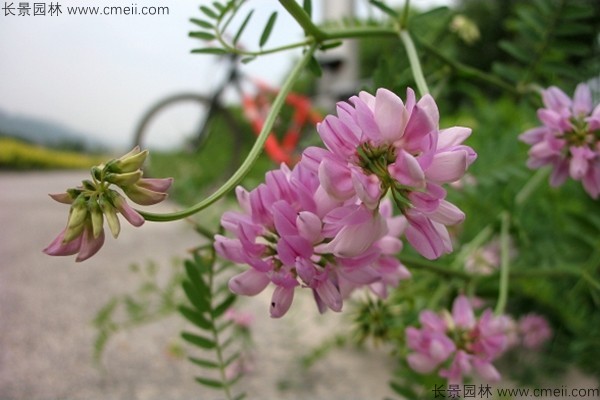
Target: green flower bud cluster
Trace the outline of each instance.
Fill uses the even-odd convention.
[[[82,261],[90,257],[98,251],[104,242],[104,222],[106,221],[113,237],[117,238],[120,232],[119,212],[131,225],[138,227],[145,222],[144,218],[128,204],[126,197],[135,203],[142,205],[152,205],[160,202],[167,197],[166,192],[172,184],[172,178],[158,179],[151,179],[143,178],[142,166],[148,154],[147,150],[142,151],[137,147],[130,152],[119,158],[91,168],[91,180],[83,180],[81,186],[69,189],[64,193],[49,195],[56,201],[71,205],[66,228],[58,236],[43,252],[52,255],[70,255],[78,253],[77,261]],[[116,191],[113,187],[120,189]]]

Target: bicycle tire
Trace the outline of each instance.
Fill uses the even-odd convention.
[[[147,136],[148,129],[153,120],[166,109],[171,107],[177,103],[182,103],[193,102],[198,103],[208,109],[210,107],[211,101],[208,97],[194,93],[182,93],[178,94],[172,95],[155,103],[152,107],[147,110],[140,120],[136,128],[134,136],[134,141],[133,145],[136,146],[145,147],[145,136]]]
[[[183,196],[185,201],[199,194],[192,192],[192,188],[183,188],[184,185],[194,187],[197,192],[208,192],[221,183],[239,166],[242,147],[241,132],[233,115],[225,108],[208,97],[194,93],[182,93],[170,96],[156,103],[144,113],[137,126],[134,137],[134,146],[138,145],[144,149],[148,148],[146,141],[148,133],[155,119],[172,107],[192,103],[208,111],[193,134],[194,143],[189,143],[182,149],[164,152],[150,148],[151,152],[145,170],[148,175],[162,175],[175,177],[176,185],[179,180],[179,191],[189,191],[190,193]]]

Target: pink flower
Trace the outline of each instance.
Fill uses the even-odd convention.
[[[365,92],[337,104],[337,116],[329,115],[316,127],[328,151],[308,150],[312,163],[318,166],[318,177],[323,188],[330,196],[340,201],[356,198],[370,209],[376,209],[385,194],[391,190],[393,200],[409,222],[406,232],[407,240],[426,258],[433,259],[451,251],[452,247],[446,226],[460,223],[465,215],[456,207],[445,200],[446,192],[440,185],[459,181],[476,157],[475,151],[461,143],[470,135],[470,129],[461,127],[439,130],[439,114],[436,103],[431,96],[426,95],[417,102],[413,91],[408,88],[406,103],[387,89],[378,89],[375,96]]]
[[[344,299],[352,290],[366,285],[382,296],[387,295],[387,288],[411,276],[395,257],[402,245],[398,237],[403,231],[404,223],[391,215],[391,203],[381,207],[384,213],[356,201],[356,196],[345,199],[329,195],[323,188],[319,179],[319,163],[310,158],[314,153],[310,153],[291,170],[283,165],[280,169],[268,172],[263,183],[250,192],[238,187],[237,196],[242,212],[225,212],[221,224],[233,237],[215,235],[215,249],[219,255],[234,262],[247,264],[249,269],[233,277],[228,284],[233,292],[244,295],[256,295],[272,283],[275,288],[272,295],[270,312],[272,317],[279,318],[290,309],[296,289],[308,288],[312,291],[319,310],[341,311]]]
[[[410,327],[406,329],[406,338],[408,348],[413,351],[407,356],[407,362],[412,369],[420,373],[430,373],[438,370],[439,375],[448,379],[450,384],[462,383],[462,376],[471,375],[474,370],[482,378],[490,382],[497,382],[501,376],[491,362],[498,358],[507,348],[508,343],[507,332],[508,326],[504,316],[495,317],[488,308],[478,319],[475,315],[470,302],[465,296],[461,295],[454,300],[451,315],[447,312],[438,315],[428,310],[421,312],[420,317],[421,329]]]
[[[548,323],[544,317],[536,314],[529,314],[520,318],[518,322],[518,331],[521,336],[523,346],[530,349],[538,349],[541,345],[552,337],[552,331]]]
[[[551,87],[542,91],[542,96],[544,107],[538,110],[538,117],[543,125],[532,129],[519,136],[520,140],[532,146],[529,152],[528,167],[535,169],[547,165],[552,165],[553,172],[549,182],[554,186],[560,185],[570,176],[573,180],[581,181],[586,192],[595,200],[600,194],[600,128],[600,105],[593,108],[591,92],[589,86],[582,83],[577,86],[573,99],[569,98],[562,90],[556,87]]]

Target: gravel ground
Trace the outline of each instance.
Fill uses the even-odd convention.
[[[174,257],[183,257],[186,250],[197,244],[198,238],[184,222],[163,224],[149,223],[138,229],[124,226],[118,241],[108,237],[104,246],[96,256],[78,265],[72,257],[50,257],[40,252],[65,225],[68,208],[51,200],[46,194],[58,192],[77,184],[86,176],[86,172],[46,172],[24,173],[1,172],[0,181],[0,400],[27,400],[65,399],[158,400],[219,399],[218,394],[195,383],[193,379],[201,370],[183,358],[173,356],[169,349],[173,343],[182,343],[178,333],[187,326],[183,319],[174,315],[154,323],[115,335],[106,348],[101,369],[92,363],[93,343],[96,332],[91,322],[96,312],[114,296],[132,291],[140,282],[127,268],[132,263],[153,260],[168,266]],[[325,400],[380,399],[391,394],[387,384],[394,362],[381,350],[365,352],[348,348],[332,350],[325,358],[307,370],[300,367],[299,360],[323,340],[350,326],[341,323],[345,316],[330,313],[324,316],[318,314],[311,298],[299,295],[289,313],[282,321],[268,318],[269,292],[242,302],[241,308],[256,315],[253,326],[254,348],[254,368],[237,388],[248,392],[248,399],[321,399]],[[171,203],[159,206],[165,210],[175,208]]]

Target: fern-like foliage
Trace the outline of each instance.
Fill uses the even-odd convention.
[[[190,361],[203,369],[207,374],[195,378],[199,384],[222,391],[228,400],[245,398],[244,393],[233,396],[232,387],[242,375],[228,376],[227,369],[241,357],[241,352],[234,349],[235,335],[232,322],[227,320],[223,316],[236,300],[236,296],[227,289],[225,277],[228,265],[217,268],[215,261],[215,253],[212,246],[194,254],[193,258],[185,262],[186,279],[181,283],[189,304],[180,306],[179,311],[199,332],[184,331],[181,338],[201,351],[201,356],[188,357]]]
[[[110,339],[119,332],[130,330],[157,321],[175,313],[178,305],[182,300],[182,294],[180,288],[183,277],[181,260],[173,260],[168,279],[163,283],[159,278],[160,266],[153,262],[149,262],[144,265],[132,264],[129,269],[139,280],[139,285],[134,291],[112,297],[97,313],[92,323],[97,332],[94,344],[94,361],[100,363],[102,355]]]
[[[597,29],[600,17],[600,9],[596,1],[576,0],[535,0],[526,2],[516,2],[512,15],[507,22],[507,28],[512,35],[511,40],[501,40],[498,46],[512,58],[505,62],[498,62],[493,65],[493,71],[509,81],[521,86],[536,82],[545,86],[562,82],[579,82],[591,77],[598,71],[598,63],[591,65],[585,62],[598,54]]]

